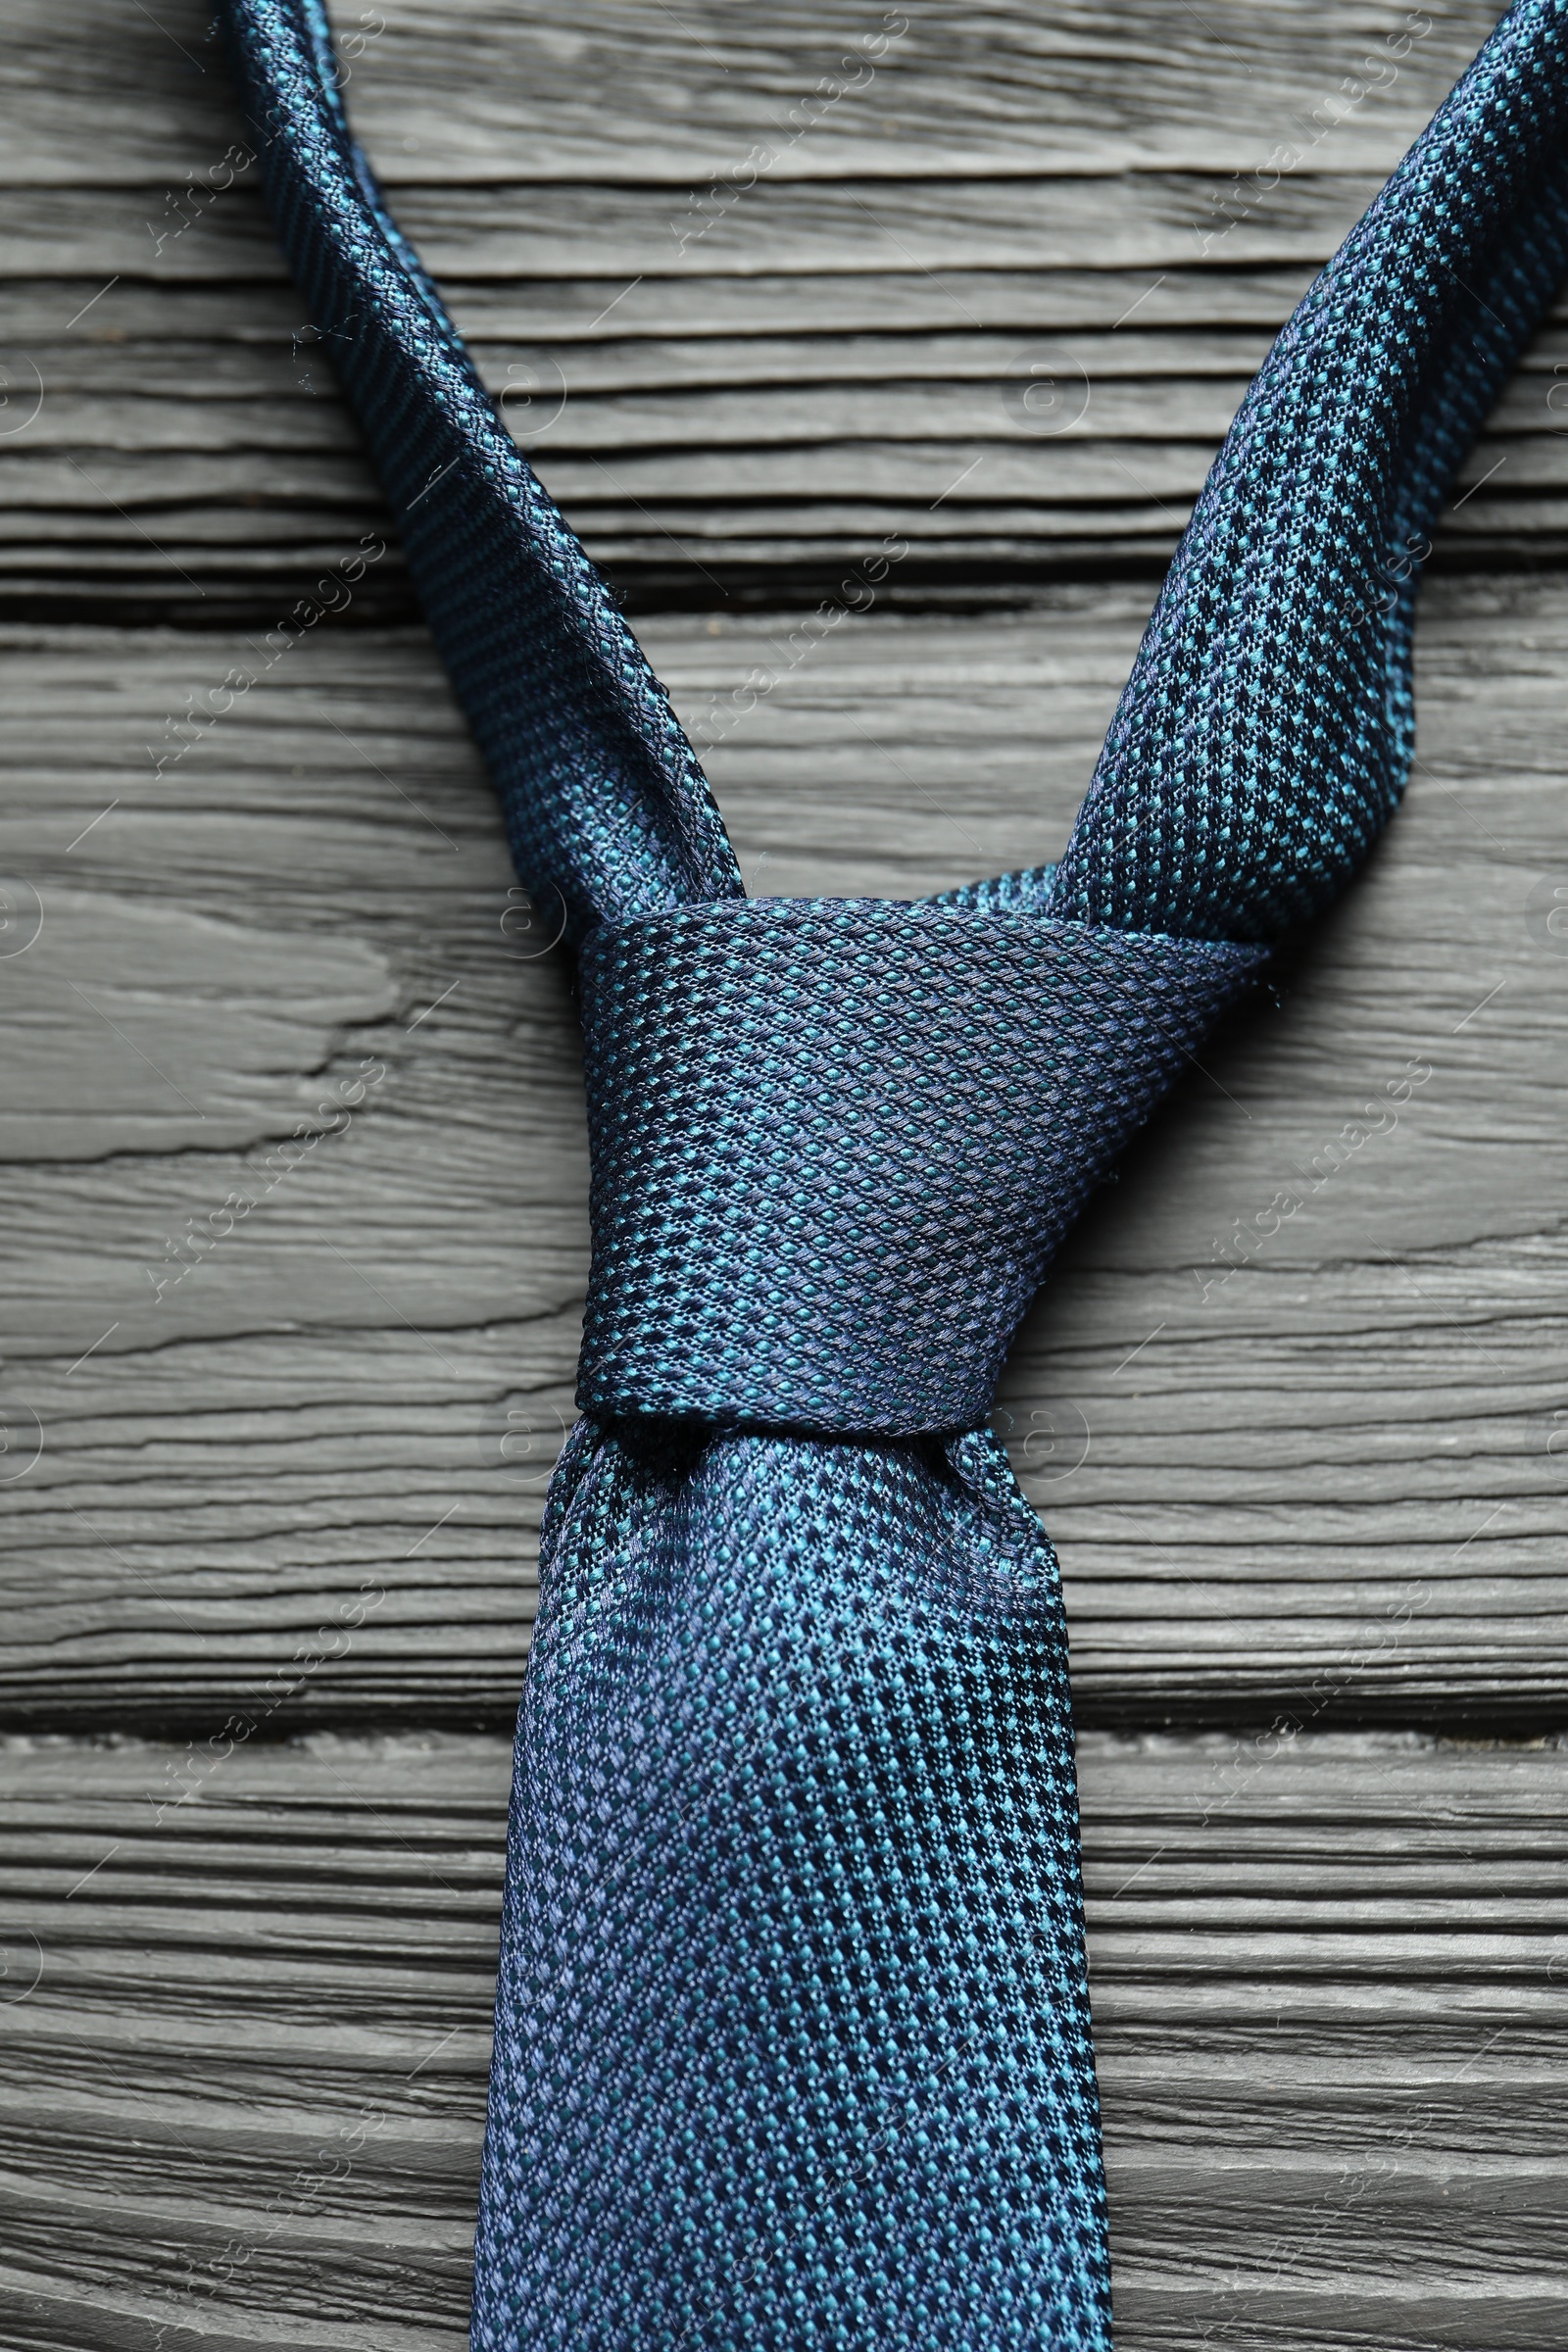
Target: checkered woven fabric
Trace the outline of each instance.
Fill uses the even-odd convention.
[[[1055,1560],[984,1420],[1000,1355],[1065,1225],[1262,951],[1340,889],[1394,808],[1409,761],[1413,582],[1446,489],[1568,256],[1568,0],[1530,0],[1512,13],[1288,326],[1240,415],[1196,510],[1063,860],[923,904],[744,902],[734,858],[697,763],[609,597],[512,441],[347,131],[318,0],[225,0],[239,72],[281,238],[387,484],[425,609],[503,798],[522,877],[579,942],[593,1142],[595,1259],[577,1425],[551,1487],[538,1625],[519,1715],[471,2332],[480,2352],[1103,2352],[1111,2339],[1104,2202],[1085,1971],[1066,1651]]]
[[[1568,266],[1568,28],[1561,6],[1539,0],[1512,12],[1295,313],[1242,405],[1178,550],[1062,863],[1055,906],[1082,919],[1217,938],[1267,941],[1325,906],[1353,872],[1402,793],[1413,744],[1412,623],[1420,566],[1455,472]]]
[[[270,205],[313,327],[332,356],[361,417],[431,628],[472,729],[500,790],[519,872],[556,920],[559,902],[573,939],[595,922],[693,901],[743,895],[739,868],[697,760],[611,596],[514,443],[418,261],[397,228],[363,153],[347,132],[324,9],[318,0],[225,0],[232,51]]]
[[[1256,960],[1258,953],[1063,922],[1029,911],[882,903],[764,901],[676,912],[596,931],[581,956],[581,996],[593,1161],[594,1265],[578,1390],[581,1407],[600,1421],[636,1412],[829,1432],[901,1434],[974,1428],[988,1416],[1006,1347],[1067,1224]]]

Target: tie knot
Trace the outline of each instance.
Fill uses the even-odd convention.
[[[577,1401],[597,1421],[640,1413],[829,1433],[907,1434],[973,1427],[987,1417],[1006,1347],[1067,1224],[1262,951],[1120,932],[985,903],[782,900],[715,903],[596,930],[582,951],[581,987],[593,1182],[593,1265]]]

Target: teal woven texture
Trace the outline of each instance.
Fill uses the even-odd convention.
[[[1515,8],[1290,321],[1245,403],[1196,507],[1062,860],[925,903],[751,902],[696,759],[606,589],[513,442],[347,129],[317,0],[224,0],[278,233],[386,484],[425,611],[502,798],[521,876],[578,950],[594,1170],[594,1256],[576,1426],[551,1487],[540,1612],[519,1713],[474,2291],[474,2352],[1100,2352],[1110,2344],[1109,2264],[1085,1960],[1066,1642],[1056,1561],[985,1419],[1006,1344],[1072,1216],[1262,956],[1344,887],[1396,804],[1410,760],[1414,582],[1454,472],[1568,262],[1568,0]]]

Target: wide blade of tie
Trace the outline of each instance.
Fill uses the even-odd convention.
[[[1062,862],[923,902],[750,901],[697,761],[609,595],[512,440],[347,130],[318,0],[226,0],[240,75],[282,244],[364,424],[429,620],[502,797],[523,882],[564,915],[579,957],[593,1166],[594,1257],[574,1430],[548,1500],[539,1617],[519,1715],[472,2328],[480,2352],[878,2352],[1109,2345],[1109,2267],[1085,1967],[1066,1647],[1055,1559],[986,1421],[1007,1343],[1067,1225],[1215,1018],[1278,940],[1346,883],[1399,797],[1411,750],[1410,634],[1416,571],[1454,471],[1568,261],[1568,0],[1516,8],[1292,318],[1242,408],[1181,545]]]

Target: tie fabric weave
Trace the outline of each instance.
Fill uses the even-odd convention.
[[[986,1421],[1006,1345],[1067,1225],[1216,1018],[1281,939],[1343,887],[1396,804],[1412,750],[1411,631],[1418,564],[1457,466],[1568,265],[1568,0],[1516,7],[1296,313],[1244,403],[1181,543],[1062,861],[921,902],[750,900],[697,760],[615,606],[511,438],[346,126],[319,0],[225,0],[238,71],[282,244],[362,421],[435,636],[501,795],[522,881],[564,918],[578,958],[593,1170],[593,1261],[574,1428],[550,1488],[540,1608],[519,1712],[471,2330],[477,2352],[1102,2352],[1111,2341],[1105,2210],[1087,1987],[1065,1632],[1055,1559]]]

